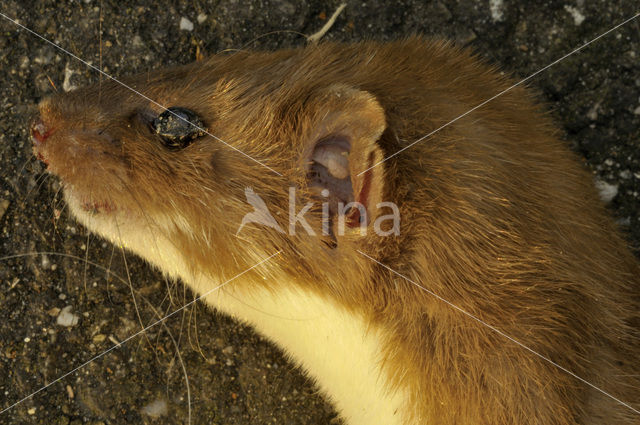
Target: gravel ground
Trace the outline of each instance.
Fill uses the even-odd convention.
[[[39,100],[55,91],[97,82],[100,76],[75,59],[0,17],[0,310],[0,410],[7,407],[72,370],[193,297],[182,285],[166,281],[137,258],[122,253],[88,233],[68,216],[56,180],[46,176],[31,154],[27,123]],[[250,330],[198,304],[87,365],[0,415],[0,424],[188,424],[190,406],[191,424],[337,424],[340,420],[311,384],[278,350]],[[191,2],[113,1],[87,0],[62,2],[3,0],[0,11],[115,77],[194,60],[199,55],[240,48],[271,49],[304,45],[304,36],[319,30],[339,3],[335,1],[200,0]],[[637,13],[637,2],[604,0],[530,1],[404,1],[390,2],[351,1],[325,38],[331,40],[393,39],[416,33],[449,38],[467,46],[522,79]],[[527,83],[540,92],[566,141],[582,156],[634,248],[640,247],[640,59],[640,17],[533,78]],[[126,283],[128,275],[133,283],[133,291]]]

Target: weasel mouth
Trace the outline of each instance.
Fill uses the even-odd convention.
[[[110,202],[104,201],[83,201],[81,204],[81,208],[86,211],[93,214],[104,213],[111,213],[117,210],[116,204]]]
[[[48,167],[49,161],[45,157],[42,152],[42,151],[46,144],[46,140],[52,135],[55,130],[54,128],[49,128],[44,122],[42,118],[38,118],[32,122],[30,127],[31,139],[33,146],[33,154]]]
[[[35,145],[40,145],[44,144],[47,139],[52,135],[55,129],[47,126],[42,119],[43,118],[38,118],[31,123],[30,129],[32,140]]]
[[[33,153],[39,161],[41,161],[48,169],[49,163],[49,162],[44,156],[37,148],[35,145],[33,148]]]

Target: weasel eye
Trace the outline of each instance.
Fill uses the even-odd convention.
[[[152,121],[151,126],[155,133],[161,136],[165,146],[171,149],[181,149],[186,147],[190,144],[197,138],[202,136],[206,133],[203,122],[196,113],[188,109],[180,107],[170,107],[164,111],[156,118]]]

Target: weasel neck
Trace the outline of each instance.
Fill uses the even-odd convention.
[[[400,392],[391,392],[387,389],[385,375],[381,368],[381,349],[382,339],[379,330],[372,327],[361,317],[348,311],[330,300],[309,291],[301,290],[293,283],[279,282],[278,287],[283,289],[269,290],[262,288],[253,289],[248,293],[234,290],[231,285],[207,296],[206,301],[211,305],[254,327],[258,331],[273,341],[314,378],[321,389],[329,397],[348,425],[404,424],[402,412],[406,409],[406,396]],[[203,289],[201,283],[192,287]],[[215,287],[208,283],[205,287]]]
[[[242,277],[224,284],[200,275],[194,275],[172,242],[163,236],[162,232],[139,231],[148,227],[125,217],[115,216],[108,219],[88,214],[69,192],[64,192],[74,214],[84,225],[114,242],[135,252],[171,277],[180,277],[199,295],[205,294],[204,299],[210,305],[252,326],[259,332],[273,341],[314,379],[320,388],[331,400],[348,425],[398,425],[407,423],[403,417],[408,405],[406,391],[390,391],[381,365],[383,344],[382,331],[371,324],[362,316],[347,310],[336,301],[307,289],[293,281],[280,280],[270,289],[251,281],[243,281]],[[163,223],[156,218],[155,223]]]

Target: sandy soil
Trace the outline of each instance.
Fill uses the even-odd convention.
[[[88,233],[68,216],[56,180],[43,174],[43,167],[32,158],[27,125],[38,101],[55,90],[98,82],[98,73],[0,16],[0,346],[0,409],[6,408],[72,370],[193,297],[181,284],[168,282],[132,255],[126,256]],[[0,415],[0,424],[187,424],[190,406],[192,424],[339,424],[330,405],[318,395],[313,385],[271,345],[248,329],[197,304],[82,368]],[[115,77],[194,60],[198,51],[207,54],[238,48],[270,49],[305,45],[304,35],[316,32],[339,3],[335,1],[198,0],[194,2],[110,1],[89,0],[61,2],[4,0],[0,11]],[[638,12],[631,1],[477,1],[469,0],[366,2],[353,0],[324,38],[332,40],[393,39],[416,33],[449,38],[470,47],[505,70],[523,79]],[[548,104],[562,136],[584,159],[611,198],[610,207],[633,246],[640,247],[640,33],[640,17],[534,77],[528,82]],[[191,31],[179,29],[182,17],[194,24]],[[58,325],[58,318],[76,321],[71,327]],[[127,267],[134,290],[127,285]]]

